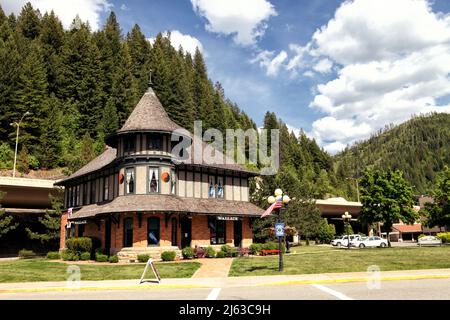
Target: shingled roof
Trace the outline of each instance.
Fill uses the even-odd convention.
[[[87,164],[65,179],[59,181],[54,185],[63,185],[63,182],[67,181],[95,171],[99,170],[113,162],[116,159],[117,151],[115,148],[107,147],[104,152],[95,158]]]
[[[265,211],[250,202],[242,201],[232,201],[220,199],[214,199],[188,198],[171,195],[154,194],[148,195],[132,195],[117,197],[113,201],[101,204],[93,204],[85,206],[72,214],[71,219],[81,219],[103,214],[130,212],[185,212],[199,214],[213,214],[228,215],[251,216],[259,216]]]
[[[148,88],[128,118],[123,126],[117,133],[122,133],[136,131],[155,131],[172,132],[177,129],[181,129],[181,127],[171,120],[161,104],[154,91],[150,88]]]

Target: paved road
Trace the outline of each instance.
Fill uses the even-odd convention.
[[[105,300],[124,300],[128,299],[139,300],[177,299],[196,300],[214,299],[227,300],[289,299],[294,300],[358,300],[385,299],[390,300],[429,299],[436,300],[441,299],[450,300],[450,277],[441,279],[402,280],[388,281],[382,281],[378,287],[372,283],[373,288],[369,290],[367,282],[330,283],[324,284],[297,284],[262,286],[250,286],[240,287],[236,286],[219,288],[184,288],[180,289],[170,288],[161,288],[122,290],[106,290],[59,292],[34,292],[0,293],[0,300],[11,299],[59,299],[82,300],[96,299]]]

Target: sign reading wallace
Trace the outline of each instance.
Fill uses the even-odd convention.
[[[228,220],[235,221],[239,220],[239,217],[222,216],[219,216],[218,215],[217,220]]]

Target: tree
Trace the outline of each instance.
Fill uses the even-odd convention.
[[[43,243],[45,243],[52,247],[57,248],[59,244],[57,240],[59,240],[60,236],[61,219],[63,204],[63,197],[64,193],[62,189],[57,189],[48,195],[52,205],[52,210],[47,210],[44,216],[37,219],[43,226],[45,230],[42,234],[27,227],[25,228],[30,239],[35,240],[39,240]]]
[[[317,237],[322,243],[328,243],[335,237],[336,233],[335,226],[332,224],[328,224],[327,218],[323,218],[322,222],[320,223],[318,232]]]
[[[361,200],[363,207],[359,218],[362,223],[369,224],[376,222],[382,222],[386,230],[388,242],[390,247],[389,235],[393,224],[401,221],[405,223],[413,223],[418,217],[415,211],[413,210],[414,200],[412,188],[407,185],[400,171],[386,171],[367,169],[360,181],[361,191]]]
[[[35,10],[32,6],[30,2],[26,3],[18,17],[18,25],[23,35],[27,38],[34,39],[38,37],[40,33],[41,26],[40,25],[41,14],[40,14],[39,10]]]
[[[59,101],[53,94],[49,101],[49,106],[48,113],[42,124],[42,133],[40,137],[40,142],[38,146],[39,153],[37,158],[43,168],[51,168],[55,167],[59,164],[62,152],[61,141],[61,129],[62,123],[61,124],[62,117],[61,112],[58,108],[59,106]]]
[[[12,216],[7,214],[5,210],[1,208],[1,201],[5,194],[5,193],[0,191],[0,238],[5,235],[9,232],[15,229],[18,225],[18,223],[15,223],[13,218]]]
[[[294,226],[299,232],[299,236],[306,238],[306,244],[309,245],[309,240],[315,237],[319,234],[321,224],[323,220],[321,216],[320,210],[315,207],[315,202],[307,199],[298,199],[297,202],[298,210],[298,214],[296,218],[291,222],[289,224]]]
[[[422,211],[427,219],[426,223],[429,227],[440,226],[438,227],[450,226],[450,168],[446,165],[443,170],[437,175],[436,186],[432,192],[433,202],[431,203],[426,203],[425,207]]]

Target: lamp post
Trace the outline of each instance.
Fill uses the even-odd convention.
[[[17,155],[18,144],[19,130],[20,125],[25,116],[29,115],[31,113],[27,111],[21,118],[19,122],[14,122],[9,125],[13,126],[16,125],[17,128],[16,133],[16,137],[15,152],[13,170],[13,178],[15,178],[16,165]]]
[[[350,219],[351,221],[352,216],[347,212],[345,212],[342,216],[342,218],[345,224],[349,223]],[[350,248],[350,242],[349,233],[349,229],[347,226],[346,230],[347,228],[347,238],[348,244],[347,246],[349,250]]]
[[[290,198],[287,194],[283,195],[283,194],[282,190],[278,188],[274,191],[275,196],[269,196],[268,198],[268,202],[269,204],[273,204],[276,202],[280,203],[279,204],[278,211],[278,216],[277,223],[282,223],[281,210],[283,206],[288,204],[290,200]],[[283,270],[283,259],[282,244],[284,236],[284,225],[282,231],[283,235],[279,235],[278,237],[279,243],[279,271],[282,272]],[[274,231],[277,233],[277,230]]]

